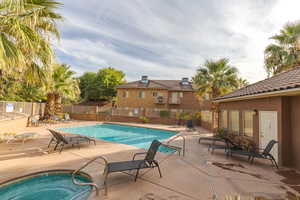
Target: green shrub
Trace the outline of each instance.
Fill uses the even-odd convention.
[[[139,119],[144,123],[148,123],[149,122],[149,118],[145,117],[146,116],[141,116]]]
[[[160,117],[169,117],[170,115],[170,111],[166,110],[161,110],[160,113]]]

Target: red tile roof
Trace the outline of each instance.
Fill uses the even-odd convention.
[[[148,83],[142,83],[141,81],[137,81],[131,82],[117,86],[117,88],[123,88],[127,89],[132,88],[138,88],[143,89],[141,88],[158,89],[164,89],[174,91],[194,91],[194,90],[191,83],[189,85],[185,85],[181,84],[181,80],[148,80]]]
[[[283,72],[272,77],[255,83],[242,88],[230,93],[224,95],[215,99],[216,100],[220,100],[233,98],[246,96],[260,94],[270,92],[280,91],[284,91],[300,87],[300,66],[293,69]]]

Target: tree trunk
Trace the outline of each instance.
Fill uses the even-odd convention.
[[[55,113],[55,93],[48,93],[47,96],[47,101],[45,106],[44,115],[44,119],[50,119]]]
[[[62,114],[62,106],[61,99],[62,99],[60,95],[61,94],[55,94],[55,110],[54,111],[55,115],[59,115]]]

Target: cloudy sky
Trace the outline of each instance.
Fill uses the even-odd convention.
[[[300,5],[300,0],[125,0],[62,0],[63,5],[60,12],[65,18],[64,22],[59,24],[63,39],[56,45],[56,52],[60,61],[71,65],[73,70],[81,74],[87,71],[97,71],[101,68],[109,66],[119,69],[125,72],[128,81],[137,79],[142,75],[147,75],[152,79],[179,79],[183,77],[191,77],[199,66],[207,59],[215,59],[226,57],[230,59],[232,64],[238,68],[242,77],[254,82],[265,78],[266,74],[263,68],[263,50],[270,41],[268,38],[278,32],[283,25],[288,21],[292,22],[300,19],[299,9]]]

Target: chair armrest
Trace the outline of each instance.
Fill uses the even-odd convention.
[[[143,155],[148,153],[146,152],[141,152],[139,153],[135,153],[132,160],[135,160],[135,157],[138,155]]]

